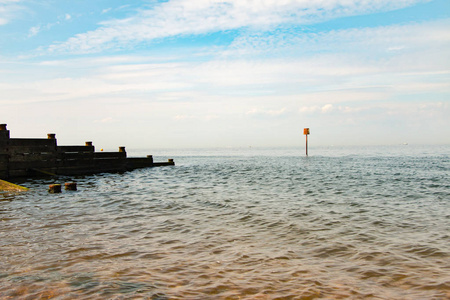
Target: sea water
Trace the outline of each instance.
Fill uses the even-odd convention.
[[[347,147],[311,148],[307,158],[303,149],[226,149],[158,151],[168,157],[155,155],[155,162],[173,158],[177,166],[141,169],[120,174],[102,174],[86,176],[32,179],[18,183],[30,188],[29,192],[14,194],[0,194],[0,299],[320,299],[450,299],[450,146],[425,147],[402,145],[387,147]],[[79,191],[64,191],[60,194],[48,194],[48,184],[77,181]],[[138,155],[155,154],[148,150],[134,153]]]

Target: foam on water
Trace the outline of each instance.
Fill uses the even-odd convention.
[[[435,148],[408,148],[324,149],[318,154],[303,158],[290,149],[239,150],[181,153],[171,153],[178,166],[138,170],[122,174],[104,174],[76,178],[79,191],[48,195],[46,188],[53,180],[37,179],[21,183],[31,189],[27,194],[0,194],[0,298],[117,299],[228,299],[446,299],[450,297],[449,244],[450,212],[449,147]],[[59,178],[61,182],[74,178]]]

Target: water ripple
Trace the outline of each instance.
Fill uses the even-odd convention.
[[[0,202],[0,299],[38,299],[341,299],[450,299],[449,249],[449,181],[450,159],[446,156],[366,156],[331,156],[302,158],[287,156],[241,156],[176,157],[177,167],[138,170],[121,174],[105,174],[67,178],[78,182],[78,191],[49,195],[45,188],[52,180],[36,179],[24,183],[31,188],[29,193],[4,196]]]

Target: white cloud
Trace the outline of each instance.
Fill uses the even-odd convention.
[[[432,124],[445,126],[448,122],[447,116],[450,111],[449,104],[441,101],[435,102],[430,102],[424,100],[417,102],[404,102],[400,101],[394,102],[389,101],[385,102],[355,103],[350,106],[340,105],[335,107],[331,105],[321,106],[317,105],[307,106],[303,106],[298,109],[298,113],[302,119],[320,120],[333,123],[338,127],[345,124],[363,126],[368,123],[380,123],[395,120],[395,122],[417,127],[421,125],[426,126]]]
[[[21,9],[23,8],[18,4],[22,1],[20,0],[0,0],[0,25],[4,25],[8,23],[12,18],[14,18],[15,13]]]
[[[198,101],[219,96],[232,98],[259,99],[269,96],[272,102],[284,97],[295,99],[277,106],[296,109],[292,102],[299,102],[310,109],[320,111],[324,105],[331,104],[335,110],[341,105],[352,102],[367,102],[387,99],[393,95],[425,93],[448,93],[450,89],[448,80],[450,37],[448,32],[443,29],[450,21],[444,21],[369,29],[345,30],[321,34],[315,41],[315,48],[324,48],[330,43],[332,48],[342,48],[335,53],[267,58],[243,59],[233,55],[218,55],[215,59],[207,61],[184,61],[186,57],[118,56],[95,58],[78,58],[69,60],[45,61],[38,64],[39,73],[46,73],[46,78],[33,78],[34,70],[27,72],[32,77],[7,84],[1,89],[2,103],[22,102],[57,101],[119,94],[150,95],[147,101]],[[390,42],[399,40],[407,47],[408,51],[400,50],[379,60],[376,54],[382,52]],[[355,45],[361,49],[367,40],[370,35],[370,45],[367,50],[376,51],[371,54],[345,53]],[[277,109],[263,104],[256,109],[277,111]],[[300,42],[296,48],[302,49],[307,43]],[[68,70],[66,76],[61,76],[61,68]],[[53,78],[50,70],[58,70]],[[251,106],[244,111],[250,111],[255,106]],[[422,40],[427,47],[421,45]],[[350,40],[353,44],[347,45]]]
[[[49,23],[45,25],[40,25],[34,26],[29,29],[29,32],[28,37],[32,37],[38,34],[42,31],[46,31],[51,29],[51,28],[59,23],[59,22],[57,23]]]
[[[21,107],[33,115],[32,107],[47,111],[58,110],[58,115],[67,115],[67,111],[75,112],[66,118],[85,118],[99,125],[112,120],[111,128],[123,130],[115,126],[124,120],[130,123],[157,124],[154,134],[163,127],[166,132],[195,132],[195,136],[181,135],[200,140],[200,131],[212,132],[212,136],[229,135],[232,142],[238,136],[246,138],[267,133],[264,128],[281,128],[282,123],[288,132],[300,122],[309,123],[314,128],[321,126],[329,128],[349,124],[359,128],[370,122],[389,128],[384,121],[389,118],[403,124],[416,123],[420,120],[434,128],[447,128],[449,107],[446,101],[450,92],[449,72],[450,68],[450,36],[448,31],[450,19],[431,22],[394,26],[341,30],[308,34],[285,32],[267,37],[264,33],[242,35],[229,47],[215,47],[216,55],[196,56],[194,60],[189,52],[178,52],[177,56],[149,53],[144,56],[129,55],[104,57],[83,56],[68,60],[43,61],[16,73],[26,62],[9,62],[1,66],[0,103],[3,107]],[[86,49],[90,48],[90,41],[86,39]],[[257,56],[265,51],[270,55]],[[248,135],[243,134],[242,130],[248,130]],[[272,56],[272,50],[280,52]],[[278,136],[275,132],[271,139]]]
[[[327,113],[332,111],[333,109],[333,105],[331,104],[327,104],[325,105],[321,108],[321,112],[323,113]]]
[[[41,26],[39,25],[37,26],[32,27],[29,29],[29,33],[28,36],[31,37],[37,35],[41,30]]]
[[[314,106],[303,106],[299,108],[299,112],[302,113],[314,113],[320,110],[320,107],[316,105]]]
[[[245,59],[230,53],[239,48],[251,52],[256,48],[251,42],[244,45],[238,41],[224,51],[225,55],[218,54],[215,59],[204,62],[182,62],[184,57],[163,58],[122,56],[99,58],[74,59],[70,61],[43,62],[47,66],[64,66],[68,68],[82,66],[92,66],[96,78],[86,80],[86,84],[99,81],[98,85],[75,91],[76,95],[87,94],[95,89],[114,92],[138,92],[161,91],[152,98],[164,101],[180,101],[191,90],[204,90],[208,93],[225,94],[230,96],[245,95],[252,97],[264,95],[297,95],[301,89],[300,99],[321,105],[355,101],[373,101],[377,99],[386,99],[391,93],[448,92],[450,84],[446,80],[450,66],[450,32],[444,30],[450,26],[450,19],[419,24],[343,30],[296,36],[290,34],[288,38],[281,36],[279,40],[289,41],[288,49],[298,50],[299,54],[260,59],[255,56]],[[404,45],[386,56],[387,49],[393,45]],[[54,89],[50,83],[50,90]]]
[[[401,0],[397,1],[383,0],[368,1],[364,0],[329,0],[323,1],[289,0],[280,1],[270,0],[261,0],[257,1],[245,0],[181,0],[164,2],[148,10],[141,10],[137,15],[124,19],[110,21],[101,23],[101,27],[96,30],[76,35],[65,42],[50,46],[48,50],[58,52],[72,52],[79,53],[94,52],[113,47],[119,47],[131,43],[181,35],[200,34],[251,27],[264,28],[271,28],[286,24],[307,24],[337,17],[364,14],[371,12],[391,10],[415,4],[426,0]]]
[[[60,24],[65,21],[70,21],[72,18],[70,14],[66,14],[58,17],[58,21],[53,23],[48,23],[45,25],[40,25],[34,26],[29,29],[29,32],[28,37],[32,37],[36,35],[42,31],[50,30],[53,27]]]
[[[444,20],[398,25],[368,28],[357,28],[308,33],[278,30],[269,33],[259,32],[242,35],[234,40],[225,54],[230,55],[236,54],[241,55],[245,54],[252,55],[264,53],[273,53],[282,50],[283,54],[288,53],[295,55],[320,52],[325,53],[358,53],[358,56],[372,57],[376,59],[381,56],[385,56],[389,53],[397,55],[427,48],[437,48],[450,45],[450,18]]]
[[[307,114],[314,113],[320,113],[324,114],[329,113],[335,110],[333,104],[326,104],[322,106],[317,105],[309,106],[304,106],[300,107],[298,111],[301,113],[309,113]],[[343,109],[349,111],[349,108],[345,109]],[[338,109],[341,110],[341,107]]]
[[[406,48],[404,47],[406,46],[390,46],[392,47],[388,47],[387,51],[400,51]]]

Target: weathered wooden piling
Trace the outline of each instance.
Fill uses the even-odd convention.
[[[0,124],[0,178],[8,178],[9,173],[8,169],[9,161],[9,155],[7,145],[8,145],[9,137],[9,130],[7,130],[7,124]]]
[[[66,182],[65,185],[65,190],[67,190],[76,191],[77,189],[77,183],[75,182]]]
[[[49,186],[49,193],[61,193],[61,184],[52,184],[50,185]]]

